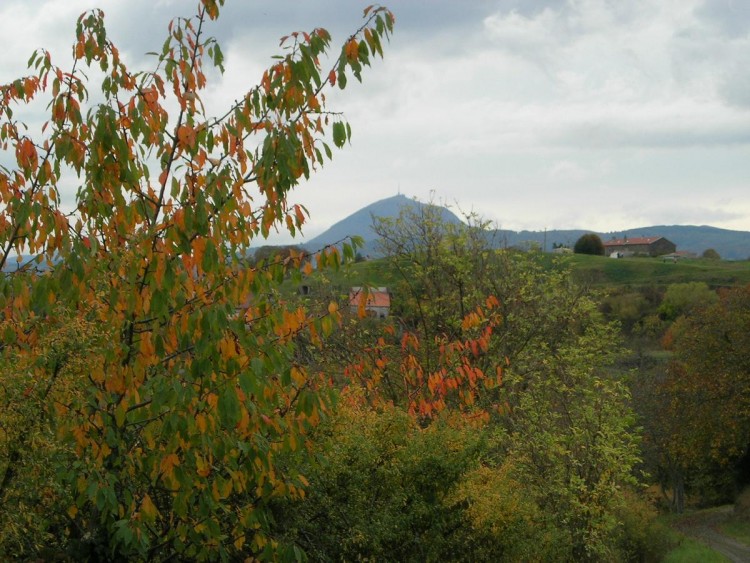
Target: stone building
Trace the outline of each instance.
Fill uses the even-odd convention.
[[[603,241],[606,257],[616,253],[621,256],[630,256],[634,255],[647,256],[659,256],[676,252],[676,245],[664,237],[658,236],[650,237],[635,237],[631,238],[625,237],[621,239],[614,239]]]

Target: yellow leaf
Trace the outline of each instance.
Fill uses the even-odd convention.
[[[220,491],[222,494],[222,498],[226,498],[227,497],[231,494],[233,486],[231,479],[227,479],[222,486]]]
[[[140,511],[144,516],[146,518],[153,521],[156,518],[158,511],[147,493],[143,498],[141,502]]]
[[[197,425],[199,430],[202,434],[206,432],[207,425],[205,416],[203,413],[199,413],[196,417],[196,423]]]
[[[209,463],[200,456],[196,456],[196,466],[198,475],[202,477],[207,477],[211,471],[211,467]]]
[[[171,477],[174,472],[174,467],[179,465],[180,463],[179,457],[174,453],[171,453],[164,457],[161,462],[160,466],[161,472],[166,476]]]

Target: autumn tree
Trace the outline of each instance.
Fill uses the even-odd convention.
[[[564,263],[547,264],[539,254],[491,248],[491,230],[480,221],[472,224],[445,224],[436,208],[406,209],[397,220],[381,221],[376,227],[389,254],[384,258],[403,278],[393,287],[394,299],[402,302],[395,324],[382,323],[383,333],[355,351],[356,359],[347,369],[350,387],[360,389],[364,400],[376,409],[402,406],[426,430],[445,416],[457,416],[484,432],[490,429],[501,436],[481,461],[453,484],[453,492],[467,500],[508,490],[512,483],[522,491],[524,516],[514,523],[506,543],[494,537],[491,559],[510,555],[523,559],[614,560],[624,557],[622,515],[632,510],[623,492],[636,482],[632,471],[638,460],[638,442],[627,387],[609,369],[619,350],[617,325],[604,321],[593,295],[574,283]],[[476,528],[506,525],[507,519],[482,512],[471,517]],[[535,525],[548,531],[549,544],[530,531]],[[473,537],[476,545],[488,538]]]
[[[646,437],[663,483],[670,491],[674,510],[683,511],[686,492],[692,486],[694,492],[709,497],[714,493],[725,499],[733,493],[733,466],[747,454],[750,441],[750,366],[746,352],[750,343],[750,287],[721,291],[717,301],[680,318],[670,329],[664,341],[675,355],[665,373],[648,387],[643,395],[651,404],[646,422]]]
[[[207,85],[206,63],[223,70],[223,51],[207,33],[224,0],[201,0],[195,17],[175,19],[151,70],[131,71],[107,35],[102,11],[87,12],[76,21],[73,67],[59,68],[48,51],[36,51],[29,60],[31,74],[0,87],[0,142],[7,156],[0,171],[0,266],[6,272],[0,281],[2,321],[2,387],[3,447],[10,455],[0,458],[0,505],[5,523],[20,497],[19,487],[33,485],[37,471],[28,453],[29,433],[7,430],[26,420],[38,421],[56,430],[57,459],[48,505],[61,516],[52,522],[37,522],[49,548],[46,556],[97,559],[235,559],[243,557],[288,557],[269,534],[267,503],[271,497],[303,495],[304,477],[276,466],[279,453],[297,451],[328,406],[319,381],[295,361],[294,336],[305,331],[315,343],[332,328],[338,313],[333,305],[319,318],[300,307],[286,306],[272,290],[288,269],[299,277],[303,256],[292,252],[282,261],[252,269],[244,262],[251,242],[278,227],[295,234],[307,220],[305,209],[288,203],[288,192],[332,156],[328,138],[339,148],[349,140],[350,128],[341,116],[325,108],[325,90],[361,76],[392,30],[394,16],[384,8],[366,8],[364,25],[352,35],[325,69],[331,38],[325,29],[294,33],[282,40],[283,51],[254,85],[218,116],[207,115],[201,98]],[[86,326],[93,338],[62,351],[49,327]],[[47,118],[38,132],[16,120],[18,107],[46,108]],[[0,534],[4,557],[38,558],[37,546],[6,541],[5,528]],[[314,257],[318,266],[341,262],[340,250],[330,248]],[[72,213],[61,203],[67,182],[78,186]],[[25,400],[32,413],[15,404]],[[86,77],[100,75],[96,85]]]
[[[393,288],[399,325],[384,334],[378,344],[364,350],[370,355],[360,363],[354,363],[348,372],[358,381],[360,367],[373,367],[367,380],[379,382],[376,386],[388,400],[401,404],[406,400],[411,410],[418,412],[444,408],[447,400],[497,411],[501,403],[515,404],[516,393],[506,393],[500,400],[499,389],[509,368],[520,374],[538,373],[545,363],[547,355],[567,344],[577,342],[581,330],[602,320],[593,314],[590,296],[570,280],[570,273],[562,261],[546,266],[538,254],[493,248],[492,231],[487,223],[476,217],[469,216],[466,223],[451,223],[444,221],[439,206],[427,205],[416,208],[405,207],[398,218],[379,221],[375,226],[386,261],[401,279]]]
[[[56,410],[48,407],[55,404],[67,404],[80,399],[84,389],[89,353],[102,344],[102,334],[93,321],[76,315],[59,304],[53,314],[39,320],[44,326],[38,326],[36,347],[39,353],[36,357],[20,353],[11,347],[5,349],[0,364],[0,380],[3,410],[0,416],[0,486],[4,510],[0,510],[0,553],[6,556],[34,553],[45,559],[55,557],[57,541],[53,530],[65,528],[69,517],[65,509],[73,504],[73,491],[60,482],[57,472],[75,461],[74,444],[59,440],[56,430],[59,421]],[[54,376],[54,380],[40,382],[35,378],[40,362]],[[7,334],[10,329],[10,321],[0,323],[0,331]]]
[[[563,554],[560,559],[582,561],[623,560],[621,537],[626,536],[620,516],[633,510],[624,494],[637,480],[633,470],[639,461],[638,434],[634,429],[635,417],[629,403],[630,396],[622,380],[607,373],[618,352],[618,335],[614,326],[592,321],[577,334],[577,342],[568,342],[539,356],[543,366],[533,373],[515,373],[509,368],[508,385],[518,388],[518,405],[509,416],[508,456],[513,462],[513,476],[519,483],[523,483],[528,495],[544,508],[545,526],[557,531],[556,543]]]

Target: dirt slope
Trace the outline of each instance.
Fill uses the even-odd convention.
[[[750,562],[750,546],[722,534],[719,529],[719,525],[731,516],[733,507],[729,505],[716,509],[697,512],[680,520],[675,526],[679,531],[686,535],[701,541],[733,562],[742,563]]]

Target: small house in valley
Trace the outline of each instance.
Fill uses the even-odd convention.
[[[626,237],[619,239],[615,238],[607,241],[603,241],[606,256],[615,256],[619,257],[636,255],[645,256],[660,256],[676,252],[676,245],[664,237],[658,236],[650,237],[636,237],[630,238]]]
[[[369,288],[357,287],[352,287],[349,294],[349,301],[350,311],[357,313],[363,306],[367,315],[376,318],[384,318],[389,317],[391,301],[390,293],[386,287]]]

